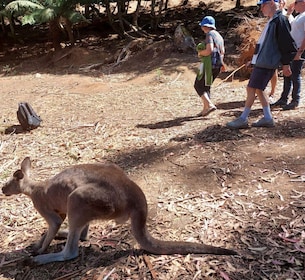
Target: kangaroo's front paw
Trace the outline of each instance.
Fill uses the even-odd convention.
[[[32,245],[28,246],[25,248],[28,253],[33,256],[35,256],[42,253],[39,252],[39,249],[41,249],[40,246],[39,246],[36,244],[30,244]]]
[[[37,250],[36,251],[37,254],[35,255],[39,255],[43,254],[46,250],[42,248],[40,248]]]
[[[24,258],[23,265],[26,266],[32,267],[45,264],[54,261],[48,257],[52,254],[43,254],[45,255],[40,255],[29,257],[25,259]]]

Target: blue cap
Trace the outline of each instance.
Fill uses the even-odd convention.
[[[215,19],[211,16],[207,16],[203,18],[200,24],[201,28],[203,26],[209,27],[215,29],[216,29],[215,23]]]
[[[256,4],[259,5],[264,4],[264,3],[272,1],[270,0],[261,0]],[[278,3],[280,1],[278,0],[273,0],[273,1]]]

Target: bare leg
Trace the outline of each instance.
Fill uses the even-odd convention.
[[[251,108],[255,100],[256,94],[258,90],[254,88],[248,87],[247,85],[247,98],[245,103],[245,107],[247,108]]]
[[[262,108],[263,107],[269,106],[269,102],[268,99],[265,94],[264,91],[258,90],[257,88],[256,92],[261,104],[262,104]]]
[[[271,85],[271,90],[269,94],[269,97],[273,97],[274,96],[277,83],[278,79],[278,71],[276,68],[275,72],[270,81]]]
[[[203,104],[203,110],[202,115],[204,116],[208,115],[208,114],[216,109],[216,107],[212,102],[209,97],[209,96],[207,92],[205,92],[201,97]]]

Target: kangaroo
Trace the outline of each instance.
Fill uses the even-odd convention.
[[[153,238],[148,231],[146,225],[148,210],[146,198],[140,187],[127,176],[121,168],[114,164],[84,164],[72,166],[64,170],[50,179],[40,182],[31,181],[30,177],[31,161],[27,156],[21,163],[21,168],[14,172],[13,177],[3,186],[2,191],[6,196],[23,193],[31,198],[34,206],[46,221],[48,225],[48,229],[39,242],[35,245],[37,255],[33,257],[32,261],[37,264],[43,264],[69,260],[77,257],[79,253],[78,243],[80,239],[86,238],[90,221],[98,219],[108,220],[113,219],[121,224],[130,218],[133,235],[143,250],[155,254],[180,254],[184,255],[189,253],[200,254],[237,255],[234,250],[217,247],[199,243],[175,241],[163,241]],[[47,248],[55,237],[67,215],[68,219],[69,229],[65,246],[62,252],[42,254]]]

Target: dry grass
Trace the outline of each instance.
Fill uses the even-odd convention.
[[[239,66],[246,64],[251,61],[254,53],[256,44],[267,20],[264,18],[252,18],[244,17],[244,18],[235,30],[235,33],[238,34],[241,40],[241,44],[239,48],[239,52],[240,54],[238,62]],[[240,69],[240,73],[242,77],[248,77],[250,72],[249,68],[244,68]]]

